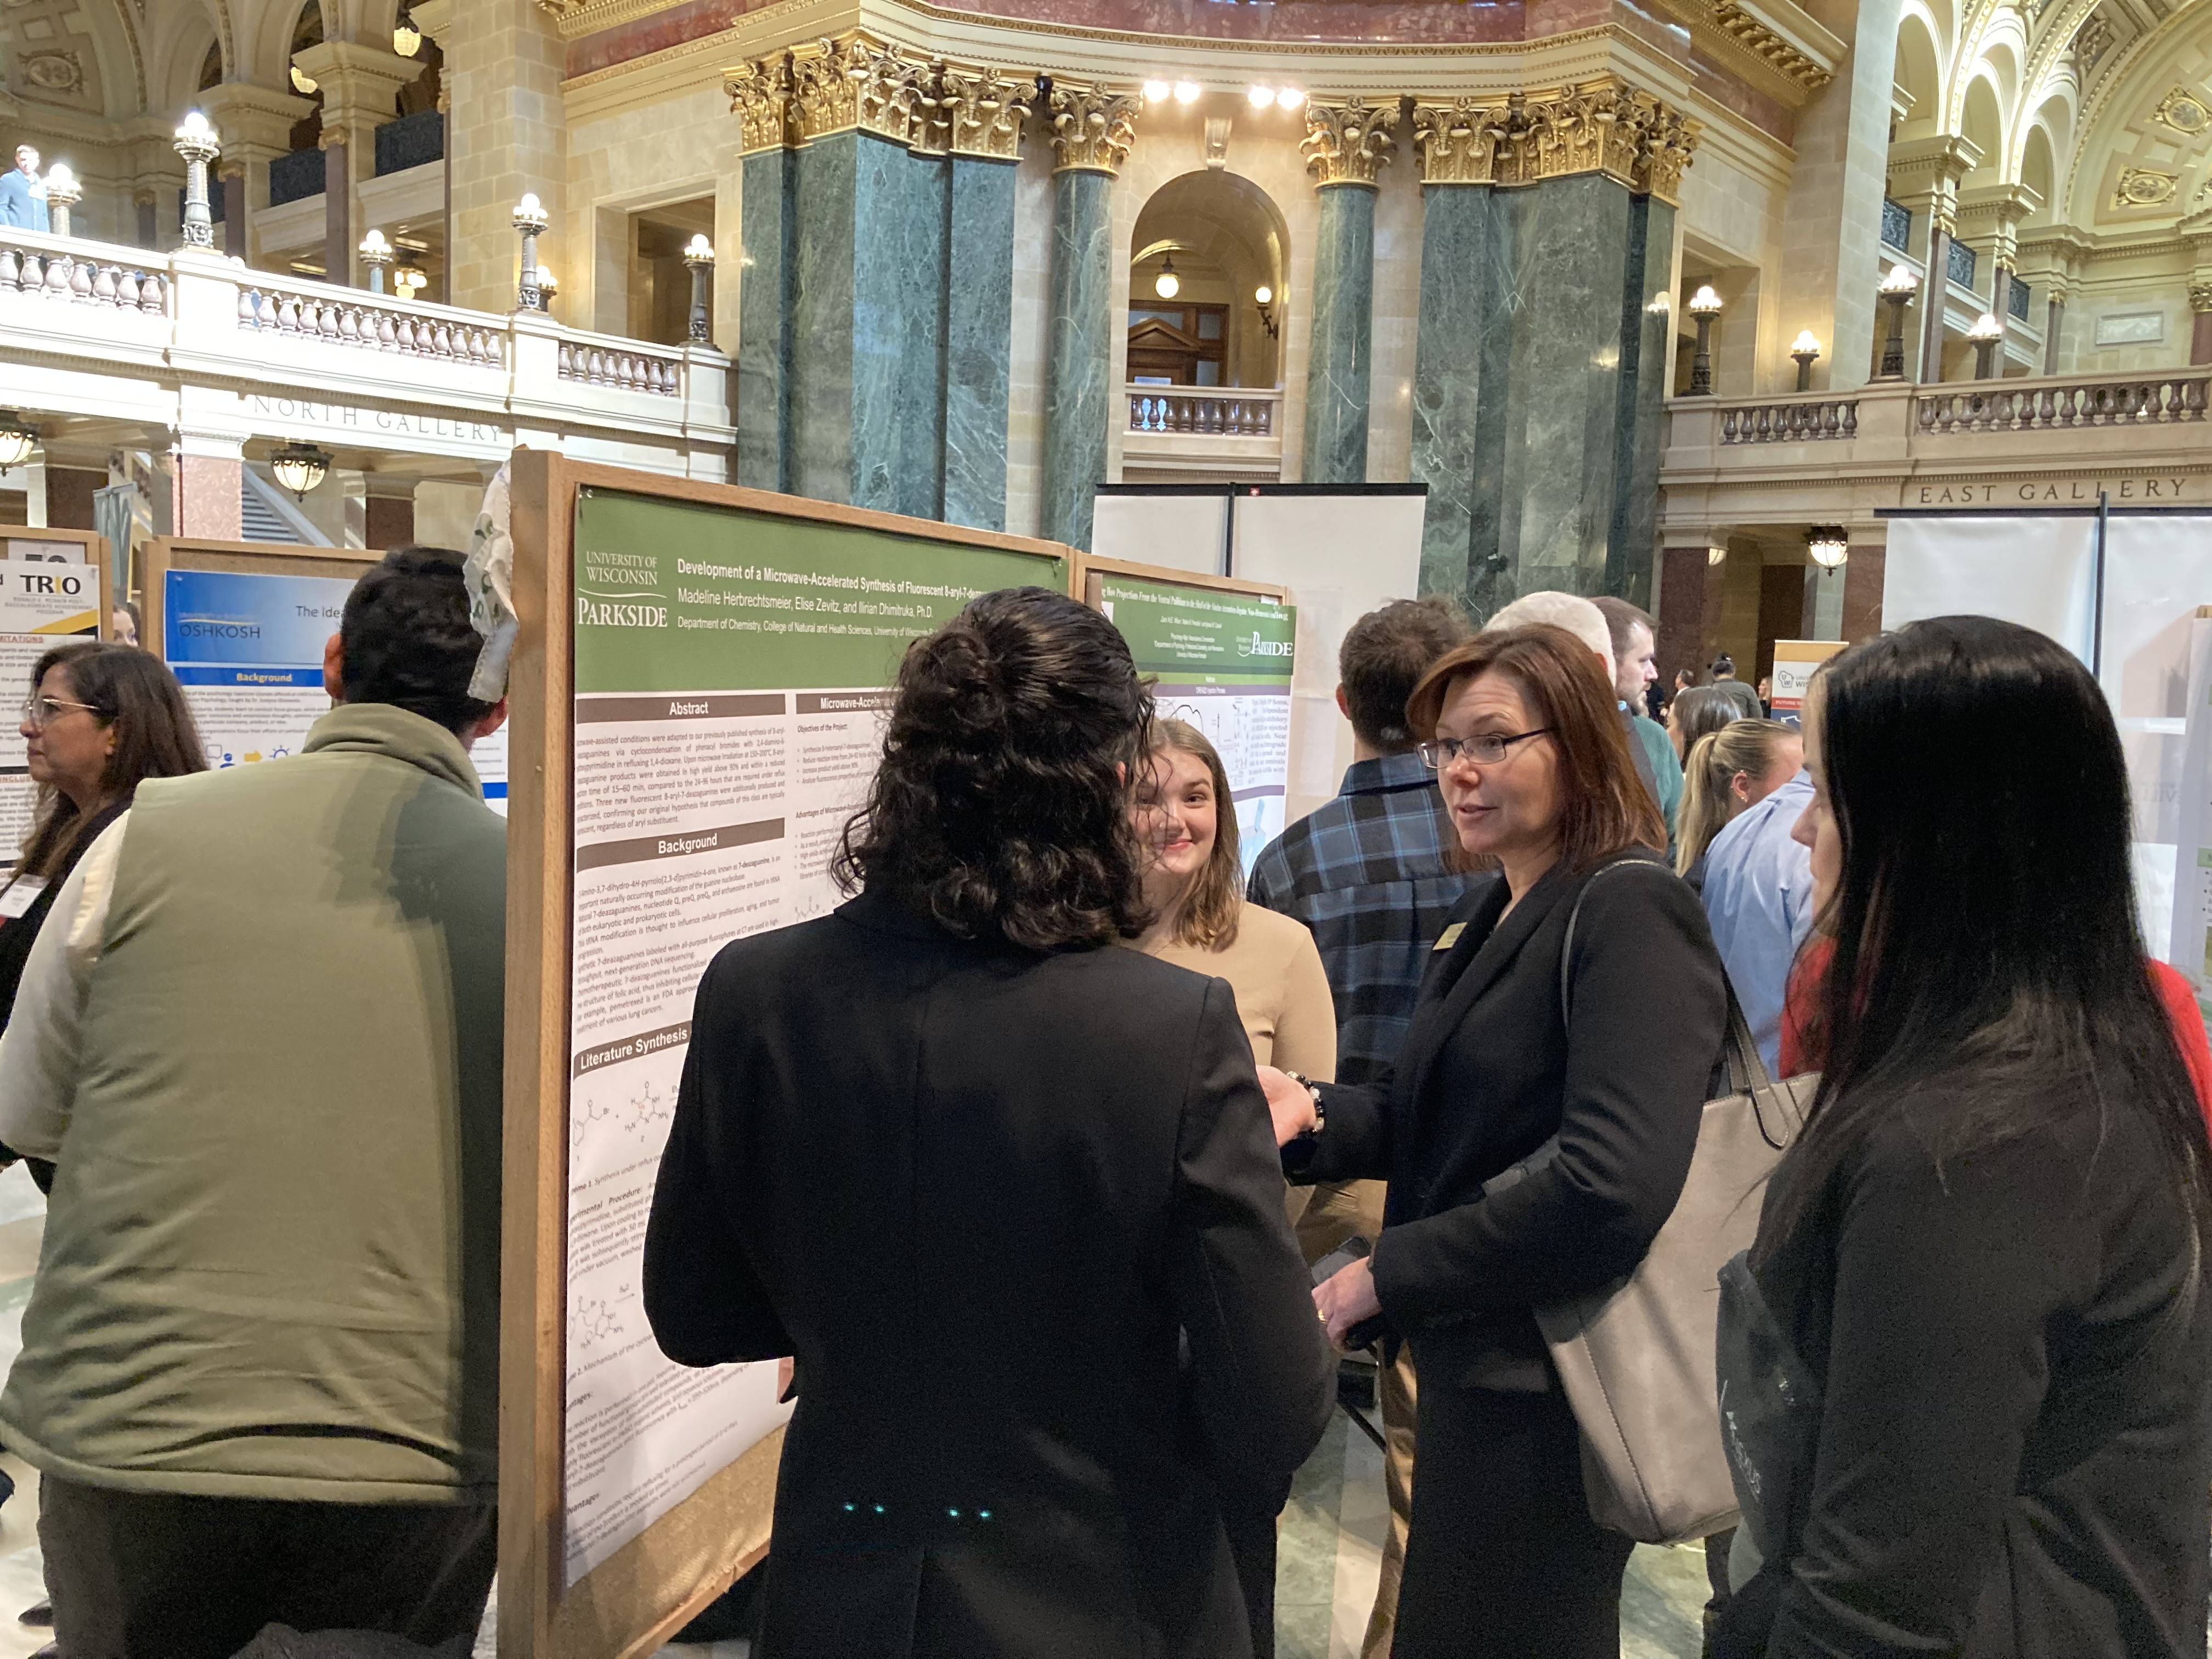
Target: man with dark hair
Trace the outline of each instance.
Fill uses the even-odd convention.
[[[391,553],[354,588],[325,657],[333,703],[295,757],[144,784],[60,890],[0,1046],[0,1141],[58,1164],[37,1283],[0,1410],[7,1444],[42,1472],[40,1537],[61,1650],[113,1659],[228,1659],[268,1625],[385,1632],[433,1646],[476,1632],[494,1572],[505,840],[466,752],[506,716],[466,695],[477,651],[458,554],[416,548]]]
[[[1352,728],[1354,757],[1339,795],[1289,828],[1258,856],[1248,888],[1250,901],[1304,921],[1314,933],[1333,992],[1339,1026],[1338,1082],[1370,1082],[1392,1064],[1450,909],[1478,877],[1457,868],[1458,840],[1432,774],[1416,754],[1404,711],[1413,688],[1437,659],[1473,635],[1466,619],[1449,599],[1433,598],[1388,604],[1355,622],[1340,647],[1337,705]],[[1416,1388],[1408,1350],[1401,1348],[1395,1363],[1382,1369],[1379,1390],[1387,1434],[1386,1480],[1392,1515],[1376,1605],[1361,1650],[1365,1659],[1388,1655],[1394,1631],[1397,1589],[1410,1514]],[[1297,1231],[1310,1262],[1357,1231],[1372,1240],[1381,1230],[1381,1182],[1293,1190],[1293,1202],[1310,1192]]]
[[[1639,744],[1650,766],[1650,778],[1671,837],[1685,782],[1681,765],[1664,726],[1650,717],[1646,697],[1659,678],[1656,662],[1656,623],[1648,612],[1617,596],[1600,596],[1592,600],[1606,620],[1614,657],[1616,695],[1632,739]]]

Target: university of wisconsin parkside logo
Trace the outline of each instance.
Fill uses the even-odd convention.
[[[663,629],[668,625],[668,608],[659,586],[660,562],[655,555],[586,549],[583,569],[579,577],[576,621],[581,625]]]

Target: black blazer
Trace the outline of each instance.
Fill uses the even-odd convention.
[[[889,899],[865,895],[827,918],[728,945],[706,973],[646,1242],[643,1298],[662,1349],[688,1365],[797,1354],[802,1389],[783,1455],[767,1589],[767,1659],[883,1659],[907,1656],[1235,1659],[1252,1650],[1217,1496],[1224,1485],[1279,1492],[1316,1443],[1332,1407],[1334,1370],[1285,1216],[1270,1121],[1229,986],[1123,948],[1038,955],[957,939]]]
[[[1391,1330],[1413,1340],[1426,1380],[1513,1389],[1550,1386],[1533,1306],[1603,1286],[1635,1268],[1680,1196],[1724,1038],[1725,977],[1696,896],[1662,864],[1606,874],[1583,902],[1573,945],[1571,1036],[1563,1022],[1559,969],[1567,919],[1589,878],[1555,865],[1500,921],[1510,896],[1502,878],[1473,890],[1455,908],[1437,952],[1395,1067],[1371,1087],[1325,1087],[1326,1130],[1285,1148],[1285,1167],[1297,1182],[1387,1177],[1386,1225],[1372,1257],[1378,1297]],[[1558,1133],[1560,1156],[1530,1178],[1487,1200],[1481,1187]]]

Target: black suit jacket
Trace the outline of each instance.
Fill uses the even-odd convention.
[[[1686,1177],[1726,1030],[1726,982],[1697,896],[1658,863],[1605,874],[1583,902],[1573,945],[1571,1036],[1561,1009],[1560,967],[1567,921],[1589,877],[1555,865],[1501,921],[1510,894],[1496,879],[1460,902],[1436,956],[1394,1069],[1371,1087],[1325,1087],[1326,1130],[1285,1150],[1285,1165],[1299,1182],[1387,1177],[1386,1225],[1372,1257],[1378,1297],[1392,1331],[1413,1340],[1427,1381],[1510,1389],[1550,1386],[1533,1307],[1602,1286],[1633,1270],[1671,1212]],[[1482,1185],[1559,1135],[1559,1157],[1527,1180],[1486,1200]]]
[[[1249,1634],[1219,1513],[1222,1486],[1279,1492],[1319,1439],[1333,1401],[1334,1369],[1286,1218],[1270,1122],[1229,986],[1125,949],[1038,955],[957,939],[887,898],[864,895],[830,917],[727,945],[702,979],[676,1118],[660,1169],[644,1257],[645,1306],[663,1350],[690,1365],[797,1354],[802,1388],[783,1456],[768,1583],[767,1659],[886,1659],[896,1656],[1218,1659],[1250,1653]]]

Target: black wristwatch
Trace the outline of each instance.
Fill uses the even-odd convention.
[[[1298,1072],[1285,1070],[1285,1074],[1307,1091],[1313,1103],[1316,1121],[1311,1129],[1301,1132],[1301,1139],[1320,1134],[1326,1128],[1326,1106],[1319,1087],[1313,1080]]]

